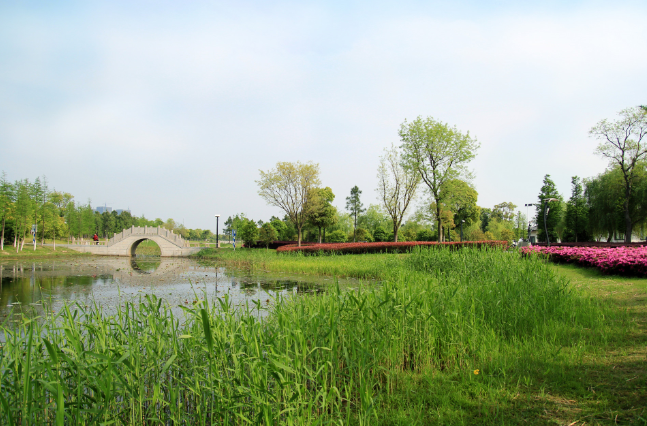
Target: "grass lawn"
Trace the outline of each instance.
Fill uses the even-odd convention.
[[[39,242],[35,251],[32,244],[25,244],[23,250],[17,253],[15,248],[11,245],[5,246],[5,249],[0,251],[0,260],[7,260],[31,258],[42,258],[78,256],[91,256],[87,253],[83,253],[63,247],[57,247],[55,251],[54,248],[49,246],[41,247]]]

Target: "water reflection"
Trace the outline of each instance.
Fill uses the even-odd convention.
[[[164,299],[172,306],[190,306],[198,300],[229,294],[230,299],[234,305],[249,303],[254,300],[267,302],[278,296],[290,296],[298,294],[310,294],[324,291],[327,278],[317,277],[291,277],[278,274],[253,275],[212,265],[201,264],[187,258],[122,258],[94,257],[31,261],[10,261],[0,262],[0,319],[6,317],[13,307],[15,312],[28,310],[37,315],[59,311],[65,302],[72,302],[84,307],[96,305],[108,313],[127,300],[136,301],[148,293]]]

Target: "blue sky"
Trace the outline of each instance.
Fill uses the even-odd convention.
[[[605,162],[593,154],[596,145],[587,132],[600,119],[611,118],[623,108],[647,103],[647,28],[647,5],[643,2],[450,2],[130,2],[0,2],[0,167],[13,179],[46,175],[53,187],[73,193],[79,201],[131,208],[134,214],[183,220],[186,226],[214,229],[213,214],[231,215],[241,211],[258,220],[281,214],[257,196],[258,169],[270,169],[279,161],[314,161],[320,164],[323,184],[332,188],[340,208],[353,185],[362,188],[364,204],[376,203],[376,171],[382,149],[398,141],[398,125],[419,115],[435,117],[475,136],[482,145],[472,165],[481,206],[488,207],[506,200],[519,205],[536,200],[544,174],[550,174],[566,199],[570,194],[570,176],[590,177],[604,170]]]

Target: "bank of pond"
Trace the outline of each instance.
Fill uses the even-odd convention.
[[[116,290],[105,284],[104,292],[117,292],[112,302],[87,296],[80,300],[70,297],[54,306],[46,304],[50,288],[41,285],[38,301],[13,305],[6,311],[0,355],[0,419],[1,424],[228,425],[299,425],[460,424],[545,423],[552,418],[529,395],[553,387],[572,386],[576,369],[588,354],[598,353],[622,341],[632,330],[629,314],[574,286],[541,258],[493,248],[467,248],[459,250],[417,248],[409,254],[379,254],[313,257],[281,256],[262,250],[222,253],[207,261],[192,261],[189,273],[181,268],[172,273],[182,277],[182,284],[156,272],[174,266],[122,267],[103,274],[105,281],[117,279],[120,271],[134,291]],[[215,274],[234,276],[233,270],[251,283],[256,292],[247,299],[239,284],[227,286]],[[301,285],[262,288],[261,281],[281,282],[277,274],[310,274],[310,287],[297,278],[283,279]],[[253,274],[267,274],[265,281]]]

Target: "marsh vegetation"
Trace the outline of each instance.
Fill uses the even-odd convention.
[[[2,374],[0,415],[6,424],[292,424],[296,425],[327,424],[389,425],[396,424],[567,424],[584,418],[588,424],[608,423],[616,418],[626,423],[644,420],[645,371],[630,367],[640,360],[623,358],[628,350],[644,347],[644,326],[639,317],[583,285],[574,286],[557,267],[535,257],[523,259],[505,250],[418,250],[408,255],[360,255],[316,257],[282,256],[261,250],[222,254],[216,262],[253,269],[378,278],[381,282],[344,289],[333,284],[324,292],[308,297],[277,297],[236,306],[229,297],[207,298],[183,307],[180,316],[160,297],[145,295],[140,303],[126,302],[109,315],[99,306],[70,305],[41,322],[27,319],[14,329],[5,328],[0,363]],[[620,367],[615,374],[607,362],[617,350],[624,351],[613,362]],[[619,375],[622,384],[612,388],[607,385],[613,374]]]

